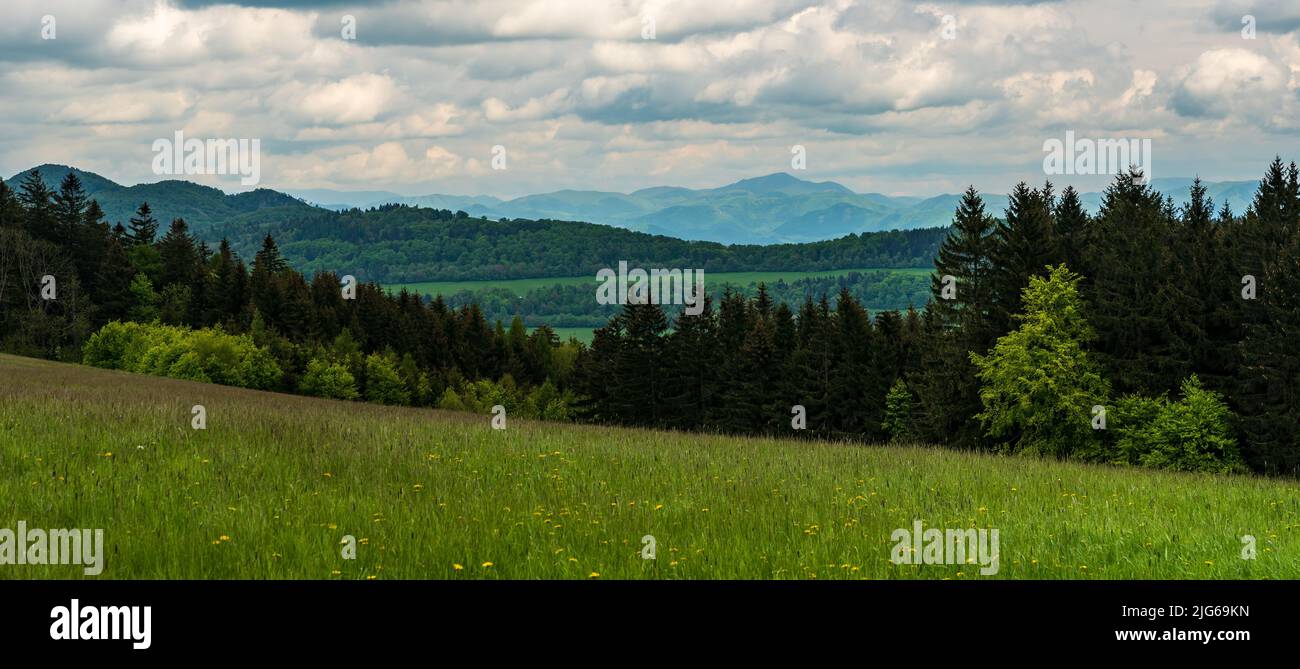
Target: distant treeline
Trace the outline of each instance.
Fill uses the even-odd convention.
[[[515,291],[503,288],[458,291],[444,298],[449,306],[458,308],[477,303],[490,321],[508,322],[518,314],[529,328],[546,324],[555,327],[600,327],[621,310],[615,305],[603,305],[594,301],[595,283],[590,286],[554,285],[531,289],[521,296]],[[909,272],[854,272],[838,276],[801,278],[788,282],[781,280],[765,284],[764,288],[772,301],[798,306],[808,297],[837,294],[844,288],[861,303],[879,310],[898,310],[923,306],[929,297],[929,281],[928,276]],[[756,296],[760,285],[755,282],[744,285],[709,280],[706,272],[706,290],[717,295],[728,287],[745,296]],[[672,319],[682,311],[683,305],[665,305],[665,312]],[[436,296],[426,295],[427,300]]]
[[[828,241],[800,244],[728,246],[712,242],[690,241],[588,223],[541,220],[491,221],[460,212],[387,204],[376,209],[335,212],[319,210],[288,211],[275,210],[211,229],[207,239],[229,238],[232,248],[246,256],[255,252],[267,234],[276,239],[288,263],[309,274],[326,271],[384,284],[439,280],[477,280],[594,275],[599,270],[626,260],[632,267],[699,268],[707,272],[829,270],[856,267],[927,267],[948,231],[942,228],[866,233]]]

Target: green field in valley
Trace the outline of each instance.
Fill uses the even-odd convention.
[[[422,295],[440,295],[449,296],[460,291],[473,291],[495,288],[503,288],[522,293],[539,288],[555,285],[590,285],[594,291],[597,283],[594,275],[571,277],[548,277],[524,279],[467,281],[434,281],[385,285],[388,289],[396,291],[404,288]],[[923,275],[929,275],[934,269],[927,268],[866,268],[814,271],[763,271],[704,273],[707,284],[729,283],[734,285],[743,286],[762,281],[772,283],[782,279],[788,283],[799,279],[838,276],[854,272],[892,272]]]
[[[555,327],[554,330],[561,341],[566,341],[571,338],[575,338],[584,343],[590,344],[594,335],[594,331],[592,328],[574,327]],[[529,328],[530,332],[536,328]]]
[[[983,579],[975,565],[899,565],[891,562],[892,533],[921,519],[927,527],[999,529],[1000,578],[1085,579],[1153,578],[1300,578],[1300,509],[1295,482],[1240,476],[1192,475],[956,452],[923,447],[832,444],[783,439],[740,438],[511,420],[504,431],[491,430],[488,416],[325,400],[246,390],[0,355],[0,527],[103,528],[106,563],[100,578],[409,579],[594,578]],[[0,565],[0,578],[85,578],[78,566]],[[1258,559],[1240,559],[1243,534],[1258,538]],[[191,407],[206,407],[207,429],[191,429]],[[355,539],[356,560],[342,559],[340,544]],[[641,555],[645,536],[655,537],[655,560]]]

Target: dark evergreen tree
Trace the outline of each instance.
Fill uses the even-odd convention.
[[[977,448],[982,442],[982,431],[974,417],[981,409],[978,380],[969,357],[970,352],[985,353],[994,340],[993,267],[991,258],[995,220],[985,213],[983,202],[975,189],[970,186],[959,204],[949,236],[939,250],[931,283],[932,296],[927,308],[926,326],[922,341],[922,365],[914,384],[919,406],[926,419],[918,428],[923,438],[936,443],[946,443],[963,448]]]
[[[990,250],[992,303],[992,328],[995,336],[1001,336],[1012,328],[1012,315],[1021,310],[1021,293],[1028,284],[1030,276],[1044,276],[1048,266],[1058,261],[1058,246],[1053,234],[1051,183],[1047,184],[1043,190],[1032,190],[1022,181],[1012,190],[1004,219],[996,225]]]
[[[138,208],[135,214],[129,221],[129,236],[131,244],[152,245],[155,240],[158,228],[158,222],[154,217],[148,202],[143,202]]]

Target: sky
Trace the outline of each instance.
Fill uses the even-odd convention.
[[[127,184],[157,181],[154,142],[180,131],[188,138],[259,139],[260,186],[281,189],[325,188],[508,197],[568,188],[625,192],[662,185],[702,188],[784,170],[807,180],[834,180],[858,191],[917,196],[960,191],[969,184],[987,192],[1007,192],[1017,181],[1044,181],[1044,141],[1066,137],[1150,139],[1154,177],[1199,176],[1208,180],[1257,179],[1275,154],[1295,160],[1300,117],[1300,3],[1277,0],[1099,0],[1047,2],[720,0],[489,0],[413,1],[3,0],[0,4],[0,172],[7,176],[40,163],[70,164]],[[236,174],[183,177],[232,191],[249,189]],[[1099,190],[1109,176],[1052,177],[1085,190]],[[803,147],[803,170],[792,164],[794,146]]]

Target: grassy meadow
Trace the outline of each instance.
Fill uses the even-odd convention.
[[[889,561],[891,532],[922,518],[928,527],[1000,529],[1001,579],[1300,578],[1300,499],[1296,483],[1251,477],[1210,477],[962,453],[919,447],[868,446],[706,436],[510,420],[506,431],[492,431],[487,416],[379,406],[243,390],[0,355],[0,527],[104,528],[105,578],[508,579],[774,578],[785,579],[984,578],[975,566],[896,566]],[[0,578],[83,578],[80,566],[0,566]],[[345,534],[357,538],[357,560],[342,560],[339,545]],[[1258,537],[1258,559],[1239,558],[1244,534]],[[191,429],[191,406],[206,406],[207,430]],[[656,538],[657,560],[641,559],[642,536]]]

